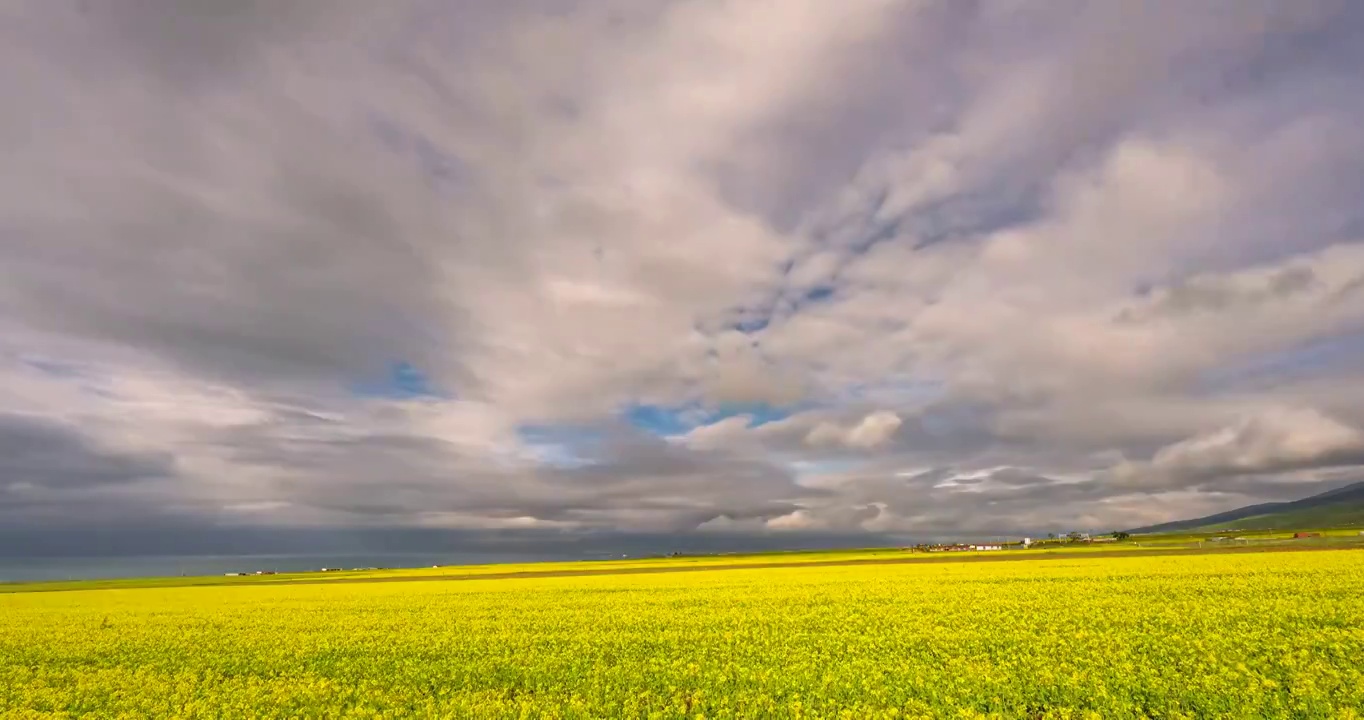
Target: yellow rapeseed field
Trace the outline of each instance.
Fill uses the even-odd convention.
[[[761,718],[766,717],[911,718],[1358,718],[1364,708],[1364,551],[1062,559],[1027,562],[724,570],[668,574],[459,581],[99,590],[0,595],[0,717],[78,716],[143,717]]]

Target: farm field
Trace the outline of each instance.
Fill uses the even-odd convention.
[[[1180,553],[1283,551],[1364,548],[1364,537],[1357,528],[1314,530],[1320,537],[1294,540],[1292,531],[1258,531],[1238,534],[1235,542],[1213,542],[1211,533],[1189,533],[1137,536],[1126,542],[1067,543],[1040,541],[1030,549],[942,553],[911,552],[904,548],[872,548],[597,560],[376,569],[227,576],[154,577],[0,583],[0,594],[19,592],[129,588],[316,583],[442,580],[668,572],[763,567],[859,565],[972,561],[1009,561],[1086,556],[1098,553],[1117,556]]]
[[[1364,709],[1364,552],[1344,551],[1067,558],[1041,562],[961,563],[725,570],[637,575],[406,582],[123,589],[0,594],[0,717],[70,716],[289,717],[708,717],[1103,717],[1354,718]]]

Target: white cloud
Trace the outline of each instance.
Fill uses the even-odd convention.
[[[764,523],[764,527],[771,530],[788,531],[817,530],[828,528],[827,523],[811,514],[809,511],[803,509],[794,511],[788,514],[769,519]]]
[[[1310,409],[1286,408],[1267,412],[1244,419],[1233,425],[1162,448],[1152,457],[1151,466],[1162,471],[1202,475],[1267,472],[1342,463],[1351,465],[1364,464],[1364,432]]]
[[[829,422],[820,423],[807,434],[805,440],[809,445],[841,445],[851,448],[867,449],[877,447],[887,442],[901,426],[902,420],[892,411],[878,411],[864,417],[853,426],[845,428]]]

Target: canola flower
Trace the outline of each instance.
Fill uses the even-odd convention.
[[[1364,552],[1341,551],[1227,556],[1089,558],[1032,562],[726,570],[674,574],[363,584],[128,589],[0,595],[0,717],[351,717],[382,718],[1360,718],[1364,707]]]

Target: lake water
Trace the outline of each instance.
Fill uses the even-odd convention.
[[[453,565],[509,563],[535,561],[536,557],[505,554],[442,553],[436,554],[299,555],[201,556],[7,558],[0,556],[0,582],[11,582],[177,576],[210,576],[236,572],[249,573],[261,570],[280,572],[316,571],[324,567],[361,568],[373,567],[390,568],[410,568]]]

